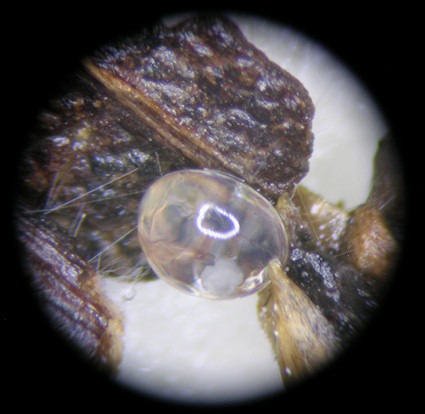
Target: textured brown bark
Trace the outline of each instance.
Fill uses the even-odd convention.
[[[16,219],[18,237],[25,247],[22,256],[32,277],[32,283],[35,290],[40,294],[44,309],[53,325],[68,339],[80,349],[86,357],[103,366],[115,369],[122,358],[122,348],[121,337],[123,332],[122,319],[120,313],[104,295],[99,285],[99,277],[75,251],[72,245],[62,237],[59,228],[45,220],[36,220],[23,214]]]
[[[282,268],[271,265],[273,281],[270,286],[260,294],[259,314],[277,356],[284,382],[289,385],[316,371],[338,355],[355,336],[360,333],[376,310],[384,291],[384,287],[395,270],[400,253],[400,242],[395,236],[402,228],[404,205],[400,172],[396,163],[387,164],[381,160],[393,159],[391,144],[383,140],[375,157],[375,171],[371,193],[366,203],[349,213],[337,206],[333,205],[301,186],[298,187],[292,200],[282,195],[277,204],[277,209],[285,224],[290,240],[290,255],[288,263]]]

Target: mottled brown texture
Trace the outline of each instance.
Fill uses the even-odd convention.
[[[336,338],[342,342],[352,337],[361,327],[370,315],[377,304],[374,295],[374,288],[370,281],[364,278],[361,272],[351,264],[345,251],[340,250],[343,246],[338,245],[335,250],[335,243],[327,244],[327,235],[335,233],[342,237],[346,230],[346,225],[342,229],[340,220],[334,220],[322,221],[326,224],[318,234],[311,225],[311,218],[306,214],[304,209],[310,210],[312,205],[317,204],[322,205],[321,214],[326,218],[329,214],[341,217],[348,214],[342,211],[336,215],[337,207],[327,203],[320,197],[309,192],[309,197],[297,204],[302,198],[294,198],[295,204],[286,195],[280,198],[276,207],[285,225],[290,241],[289,259],[284,267],[285,273],[305,294],[327,319],[331,325]]]
[[[291,385],[301,379],[307,374],[312,374],[335,357],[340,345],[332,325],[322,312],[320,308],[316,306],[300,287],[292,280],[278,264],[270,264],[270,274],[272,282],[270,287],[260,292],[259,309],[260,318],[274,350],[278,361],[285,386]]]
[[[349,254],[349,261],[368,278],[376,279],[376,283],[386,281],[394,270],[400,257],[404,226],[405,204],[405,189],[400,161],[397,156],[397,149],[392,138],[388,136],[380,141],[378,150],[375,157],[373,183],[370,194],[364,205],[360,206],[351,213],[346,233],[340,243]]]
[[[122,318],[120,314],[103,293],[99,285],[99,278],[75,252],[74,248],[63,236],[58,228],[46,220],[36,220],[23,214],[18,217],[16,222],[19,239],[25,247],[23,257],[31,276],[34,289],[40,293],[44,309],[53,325],[68,339],[72,341],[89,358],[100,364],[115,369],[122,357],[123,346],[121,342],[121,337],[123,333]]]
[[[197,166],[227,171],[241,177],[269,198],[276,199],[283,191],[291,192],[296,184],[308,171],[308,160],[312,150],[311,124],[314,110],[308,93],[299,81],[272,62],[245,39],[237,26],[227,19],[215,16],[191,19],[172,28],[159,27],[139,37],[101,51],[93,58],[85,60],[86,68],[73,79],[68,92],[53,102],[51,108],[42,115],[40,125],[23,161],[24,201],[31,209],[47,211],[77,242],[77,247],[87,260],[93,258],[102,250],[99,265],[104,271],[121,274],[137,265],[140,251],[134,230],[138,203],[146,187],[157,177],[170,171]]]
[[[330,203],[318,195],[309,190],[300,184],[295,191],[292,201],[298,208],[301,218],[309,230],[314,239],[317,247],[327,251],[332,251],[335,253],[340,253],[340,240],[345,231],[347,223],[349,219],[349,213],[339,206]]]
[[[190,20],[169,29],[165,28],[157,32],[155,38],[143,37],[119,49],[108,50],[97,58],[86,62],[87,69],[125,106],[132,109],[146,124],[158,131],[158,138],[166,145],[176,149],[201,166],[228,171],[244,179],[251,185],[270,197],[276,198],[283,192],[292,192],[294,187],[308,171],[308,160],[312,151],[313,136],[311,129],[314,107],[307,91],[299,81],[277,65],[268,60],[264,54],[247,42],[238,28],[230,20],[204,17]]]
[[[35,213],[46,213],[64,228],[75,241],[76,246],[86,260],[93,258],[98,252],[104,251],[98,266],[105,271],[121,274],[136,265],[141,253],[134,230],[137,220],[137,206],[145,188],[160,174],[172,170],[193,166],[191,162],[167,148],[156,143],[155,132],[145,125],[131,112],[124,108],[99,85],[92,82],[86,75],[82,76],[67,95],[54,101],[50,109],[42,114],[39,128],[35,131],[34,138],[25,155],[22,165],[22,185],[21,196],[25,205]],[[114,243],[127,233],[125,240]]]
[[[398,244],[388,227],[380,211],[369,204],[360,207],[353,212],[351,221],[345,237],[349,254],[349,259],[355,266],[359,270],[369,276],[384,280],[393,269],[397,259],[399,249]]]
[[[285,195],[281,195],[276,207],[284,222],[290,241],[289,259],[283,269],[272,267],[273,283],[260,294],[259,311],[260,318],[276,353],[285,385],[292,384],[315,371],[337,355],[364,328],[376,309],[383,294],[383,287],[396,267],[401,246],[391,231],[400,231],[404,214],[400,170],[397,163],[387,164],[384,160],[396,160],[393,146],[386,138],[380,144],[375,159],[375,168],[371,192],[366,203],[349,213],[299,185],[292,199]]]

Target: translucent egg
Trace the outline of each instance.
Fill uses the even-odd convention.
[[[269,282],[269,263],[277,260],[284,265],[288,252],[288,239],[282,222],[277,212],[267,200],[239,179],[224,173],[210,170],[184,170],[165,175],[153,183],[145,193],[140,203],[138,223],[138,235],[140,243],[150,265],[157,275],[179,289],[201,297],[220,299],[239,297],[251,294],[265,287]]]

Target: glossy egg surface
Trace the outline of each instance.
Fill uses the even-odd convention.
[[[267,200],[239,179],[221,172],[209,170],[182,170],[165,175],[153,183],[145,193],[140,203],[138,223],[138,238],[149,263],[156,274],[177,288],[197,296],[215,299],[225,299],[245,296],[260,290],[269,283],[269,263],[277,260],[283,264],[287,259],[288,241],[283,224],[277,212]]]

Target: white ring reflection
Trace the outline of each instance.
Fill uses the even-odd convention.
[[[206,203],[202,204],[198,211],[198,215],[196,221],[197,228],[204,234],[210,237],[215,239],[226,240],[232,238],[239,233],[240,229],[239,223],[236,217],[229,212],[216,205],[212,203]],[[224,218],[226,222],[231,222],[233,226],[232,228],[226,231],[221,231],[204,225],[204,222],[208,222],[208,215],[214,215],[212,214],[218,215],[218,218]]]

